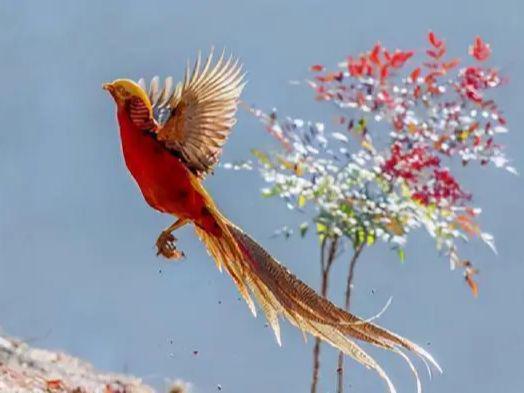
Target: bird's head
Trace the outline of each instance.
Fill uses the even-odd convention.
[[[124,106],[128,102],[133,99],[139,98],[152,112],[151,104],[148,95],[142,88],[140,85],[133,81],[128,79],[117,79],[110,83],[106,83],[102,85],[102,88],[110,93],[116,102],[117,106]]]

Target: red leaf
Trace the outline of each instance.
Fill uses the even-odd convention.
[[[478,225],[472,220],[470,216],[461,214],[456,217],[455,222],[468,234],[472,236],[478,235],[480,233],[480,229]]]
[[[484,61],[488,59],[491,54],[491,50],[490,45],[485,43],[482,39],[481,37],[477,36],[475,39],[474,43],[469,48],[469,54],[479,61]]]
[[[475,131],[478,127],[479,126],[478,122],[475,122],[471,124],[469,128],[468,126],[468,132],[471,133]]]
[[[469,99],[478,104],[482,103],[483,100],[483,96],[482,95],[478,90],[471,86],[466,86],[466,95]]]
[[[368,60],[367,57],[363,56],[360,59],[361,64],[364,74],[367,74],[365,75],[370,76],[374,74],[374,69]]]
[[[323,83],[334,82],[332,81],[336,80],[340,82],[343,78],[343,74],[344,73],[340,72],[335,73],[331,72],[324,75],[319,75],[315,76],[315,79]]]
[[[440,71],[435,71],[430,73],[424,78],[426,83],[429,85],[433,85],[438,77],[442,76],[444,72]]]
[[[385,59],[389,62],[391,59],[391,55],[387,49],[384,49],[384,55]]]
[[[478,291],[479,293],[478,286],[478,285],[474,280],[471,274],[466,274],[465,277],[465,279],[467,283],[470,288],[472,293],[475,298],[478,297]]]
[[[365,105],[365,98],[363,93],[358,91],[356,99],[359,106],[361,107]]]
[[[413,93],[414,98],[418,99],[420,96],[422,92],[420,85],[417,85],[415,88],[414,92]]]
[[[475,217],[477,214],[474,209],[470,207],[466,207],[465,210],[470,216]]]
[[[310,71],[315,72],[320,72],[324,70],[325,69],[323,65],[317,64],[316,65],[312,65],[310,68]]]
[[[377,65],[380,65],[381,63],[379,58],[381,47],[380,43],[377,43],[373,48],[369,56],[370,61]]]
[[[442,65],[444,69],[449,70],[456,67],[458,64],[459,66],[460,60],[457,58],[447,62],[443,63]]]
[[[382,82],[388,77],[389,73],[389,67],[388,65],[384,65],[380,70],[380,78]]]
[[[395,53],[389,62],[392,67],[397,68],[401,67],[408,59],[412,57],[414,53],[412,51],[404,52],[396,51]]]
[[[347,62],[348,64],[348,70],[351,76],[355,77],[359,77],[362,76],[363,72],[363,68],[361,64],[356,60],[355,60],[351,57],[349,57]]]
[[[435,32],[430,31],[428,35],[428,39],[431,45],[436,48],[440,48],[443,43],[443,41],[438,39],[434,33]]]
[[[412,71],[409,76],[412,82],[416,83],[420,75],[421,71],[420,67],[418,67]]]
[[[442,44],[437,51],[430,49],[429,49],[426,51],[427,55],[431,57],[436,60],[438,60],[446,53],[446,49],[445,45]]]
[[[427,50],[426,52],[428,56],[429,56],[436,59],[438,56],[437,52],[436,52],[432,50]]]

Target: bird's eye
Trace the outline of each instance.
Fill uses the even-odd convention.
[[[118,86],[117,89],[118,95],[123,98],[128,98],[130,95],[128,91],[123,87],[122,86]]]

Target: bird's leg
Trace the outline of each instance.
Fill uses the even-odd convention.
[[[157,252],[157,256],[161,255],[168,259],[180,259],[185,256],[184,253],[176,248],[176,243],[177,239],[173,236],[172,232],[188,223],[190,221],[186,219],[178,219],[177,221],[163,231],[159,236],[156,242]]]

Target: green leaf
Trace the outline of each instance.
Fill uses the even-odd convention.
[[[346,203],[342,203],[340,206],[340,210],[348,216],[350,217],[354,216],[354,213],[352,208],[350,204]]]
[[[365,118],[361,118],[358,122],[357,127],[355,129],[357,132],[362,133],[365,128],[367,124],[367,122]]]
[[[303,238],[306,234],[309,226],[308,222],[304,222],[299,226],[300,236]]]
[[[373,245],[375,243],[376,237],[374,233],[375,232],[372,232],[367,234],[367,238],[366,241],[367,245]]]
[[[404,198],[410,198],[411,196],[411,192],[407,184],[406,183],[402,183],[401,186],[401,193]]]
[[[299,195],[298,200],[298,205],[299,207],[303,207],[305,205],[306,201],[306,199],[304,195]]]
[[[363,227],[359,227],[356,231],[355,236],[356,245],[358,246],[362,244],[366,241],[366,232],[364,228]]]
[[[326,238],[328,231],[328,227],[324,224],[320,222],[317,222],[316,225],[317,233],[321,242]]]
[[[403,248],[398,248],[397,251],[400,262],[403,263],[405,262],[405,252]]]
[[[324,180],[314,192],[315,197],[317,197],[321,196],[327,192],[328,190],[328,184],[327,180]]]
[[[262,192],[262,196],[267,198],[280,195],[281,191],[282,193],[282,188],[278,185],[276,185],[269,189],[263,189]]]
[[[268,155],[260,150],[253,148],[252,150],[251,148],[251,152],[259,161],[259,162],[270,167],[272,167],[271,159],[270,159]]]

